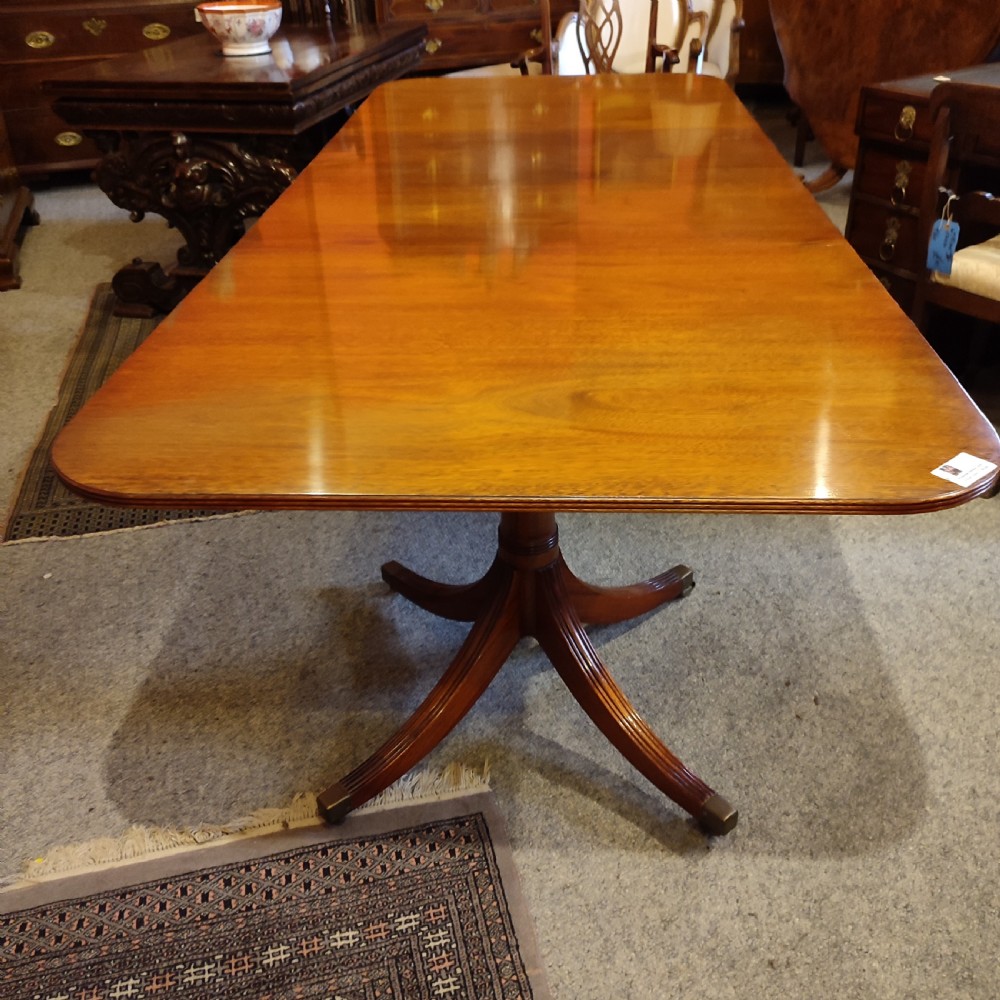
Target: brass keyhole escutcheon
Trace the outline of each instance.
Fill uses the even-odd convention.
[[[96,17],[92,17],[83,22],[83,28],[94,37],[100,36],[107,26],[107,21],[101,18]]]
[[[424,47],[427,54],[434,54],[439,50],[443,44],[441,40],[436,38],[430,38],[425,43]]]
[[[425,0],[424,7],[433,13],[437,13],[444,5],[444,0]]]
[[[47,31],[42,30],[40,31],[34,31],[28,34],[25,38],[25,42],[30,48],[39,49],[50,47],[55,43],[55,36]]]

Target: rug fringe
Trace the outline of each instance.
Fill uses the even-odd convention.
[[[262,809],[220,826],[204,824],[186,829],[159,828],[134,825],[117,837],[103,837],[79,844],[52,848],[45,856],[37,857],[27,862],[17,887],[51,878],[141,860],[147,857],[290,828],[323,823],[317,808],[316,793],[298,793],[287,807]],[[359,814],[424,800],[446,798],[489,789],[489,762],[485,760],[481,772],[454,762],[441,770],[421,770],[410,772],[352,814]]]

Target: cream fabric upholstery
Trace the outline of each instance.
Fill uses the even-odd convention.
[[[732,0],[691,0],[691,8],[698,12],[704,12],[708,18],[707,36],[703,44],[703,48],[694,68],[696,72],[726,80],[730,74],[733,42],[733,23],[737,16],[737,4]]]
[[[553,68],[553,72],[558,75],[569,76],[578,76],[587,75],[587,68],[578,42],[577,29],[578,14],[574,12],[566,15],[561,20],[556,31],[555,42],[555,56]]]
[[[983,243],[969,246],[957,251],[954,255],[950,277],[936,272],[932,274],[931,280],[937,283],[951,286],[982,297],[1000,301],[1000,234]]]

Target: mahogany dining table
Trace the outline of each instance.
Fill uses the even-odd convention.
[[[381,86],[245,236],[81,410],[53,445],[54,466],[71,488],[102,502],[163,507],[498,512],[498,545],[491,569],[469,585],[438,584],[392,561],[381,568],[387,585],[432,613],[473,623],[464,643],[424,701],[384,744],[319,796],[320,810],[334,822],[397,780],[434,748],[476,703],[522,636],[533,636],[585,711],[629,762],[713,835],[735,826],[737,811],[668,749],[617,686],[584,627],[627,620],[687,594],[693,572],[681,564],[643,583],[609,588],[583,582],[565,564],[558,543],[557,512],[754,512],[762,514],[905,514],[950,508],[994,490],[1000,443],[992,426],[816,204],[730,89],[714,78],[652,75],[409,79]]]

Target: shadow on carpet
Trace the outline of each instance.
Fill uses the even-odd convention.
[[[221,515],[219,510],[171,510],[102,505],[75,494],[61,482],[50,464],[49,453],[53,441],[62,428],[126,358],[141,344],[157,325],[158,319],[125,318],[113,315],[115,296],[109,284],[101,284],[96,289],[85,325],[71,354],[61,383],[57,400],[22,478],[6,523],[3,542],[57,536],[76,536],[179,520],[188,520]]]

